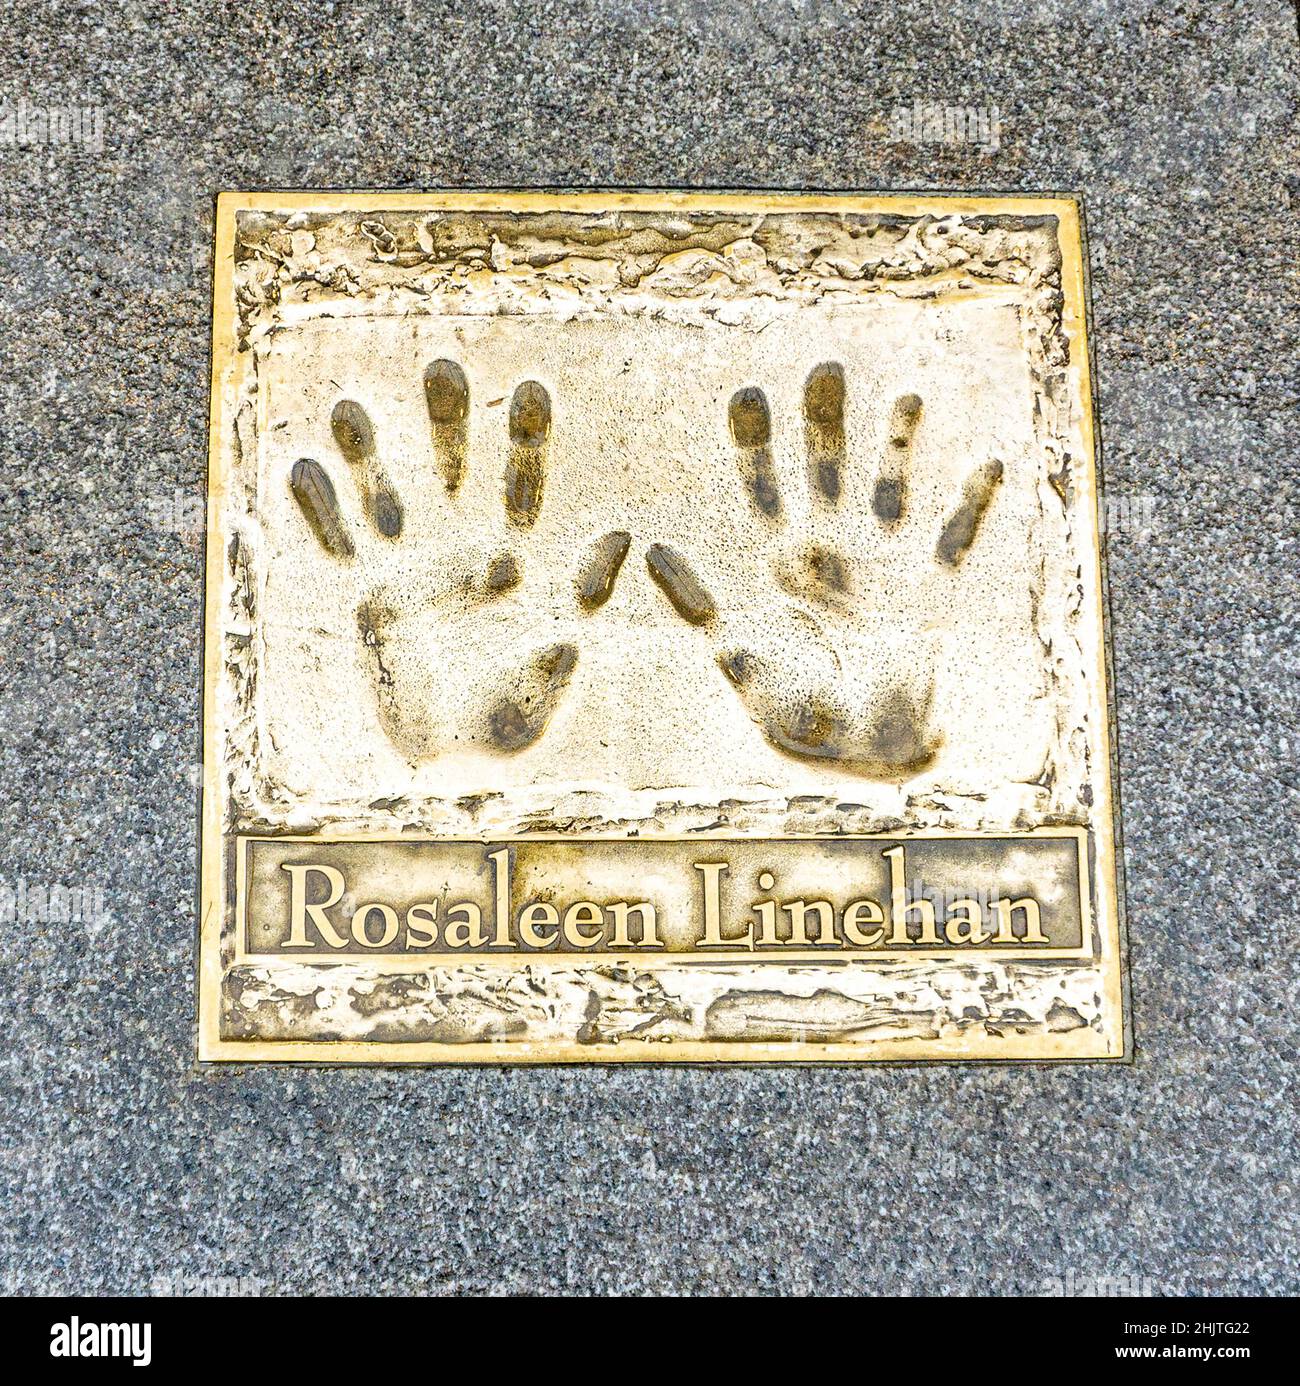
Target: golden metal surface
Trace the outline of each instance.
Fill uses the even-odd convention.
[[[340,1062],[744,1061],[1123,1058],[1125,1039],[1101,552],[1078,209],[1071,199],[713,194],[223,194],[218,206],[210,457],[199,1057]]]

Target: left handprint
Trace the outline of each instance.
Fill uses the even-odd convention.
[[[441,481],[439,503],[451,511],[413,544],[404,536],[409,518],[387,472],[372,420],[359,402],[343,398],[332,410],[331,427],[362,521],[350,522],[328,470],[313,458],[300,458],[291,469],[289,487],[321,550],[339,564],[358,564],[368,583],[356,613],[384,731],[412,765],[460,747],[508,753],[522,752],[543,736],[577,669],[579,624],[608,600],[631,541],[628,533],[614,530],[590,542],[570,577],[558,578],[554,561],[526,569],[522,549],[541,512],[546,486],[553,404],[543,385],[530,379],[515,388],[509,409],[500,486],[465,486],[470,456],[470,383],[461,365],[446,359],[432,362],[422,377],[433,451]]]

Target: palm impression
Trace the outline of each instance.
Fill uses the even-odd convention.
[[[354,399],[339,399],[329,420],[339,458],[328,468],[315,458],[300,458],[291,469],[290,488],[303,518],[330,561],[378,574],[357,607],[356,618],[383,728],[394,745],[414,765],[458,746],[512,754],[528,748],[542,735],[570,685],[579,660],[581,625],[608,600],[631,541],[627,532],[611,531],[594,537],[583,555],[529,552],[529,539],[546,498],[548,452],[553,420],[551,396],[541,384],[529,379],[515,387],[499,445],[499,470],[468,498],[471,387],[462,366],[442,358],[424,370],[423,384],[430,434],[430,471],[415,484],[441,489],[443,507],[434,531],[407,545],[408,513],[385,468],[382,442],[366,409]],[[473,669],[473,677],[458,681],[458,697],[449,700],[442,685],[452,669]],[[542,624],[529,585],[545,578],[548,591],[539,604],[555,606]],[[572,572],[562,601],[551,600],[557,566]]]
[[[809,373],[802,394],[802,455],[793,461],[776,453],[770,407],[763,390],[750,386],[733,393],[727,409],[740,500],[729,512],[751,517],[731,548],[732,560],[705,572],[685,545],[655,542],[645,555],[650,574],[681,618],[707,635],[719,667],[768,741],[783,753],[805,760],[830,762],[865,777],[903,779],[930,766],[943,741],[941,709],[936,708],[936,678],[962,620],[962,569],[1001,486],[1003,463],[992,457],[971,464],[956,495],[918,472],[914,452],[926,412],[920,396],[908,393],[894,400],[880,456],[865,467],[847,453],[844,426],[849,383],[840,364],[828,361]],[[869,541],[845,545],[845,536],[860,532],[863,507],[869,509]],[[783,481],[799,475],[799,506],[791,504]]]

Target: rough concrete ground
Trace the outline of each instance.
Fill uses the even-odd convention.
[[[922,3],[482,3],[244,5],[87,3],[13,9],[0,33],[0,584],[0,883],[102,890],[107,921],[1,922],[0,1263],[10,1290],[135,1291],[178,1277],[230,1277],[285,1290],[1052,1292],[1125,1276],[1156,1291],[1300,1291],[1296,1178],[1297,464],[1300,42],[1288,0],[1203,3],[971,0]],[[1089,213],[1123,775],[1136,1062],[1132,1067],[1054,1069],[199,1071],[193,1060],[195,816],[212,196],[221,187],[456,187],[497,184],[1083,190]],[[28,107],[97,108],[74,143],[4,143],[3,115]],[[977,108],[974,141],[909,140],[895,113],[916,103]]]

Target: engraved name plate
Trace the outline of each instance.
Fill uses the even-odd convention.
[[[1067,198],[864,197],[731,194],[320,194],[224,194],[218,204],[209,506],[199,1053],[204,1060],[425,1062],[1118,1059],[1127,1053],[1102,563],[1078,206]]]

